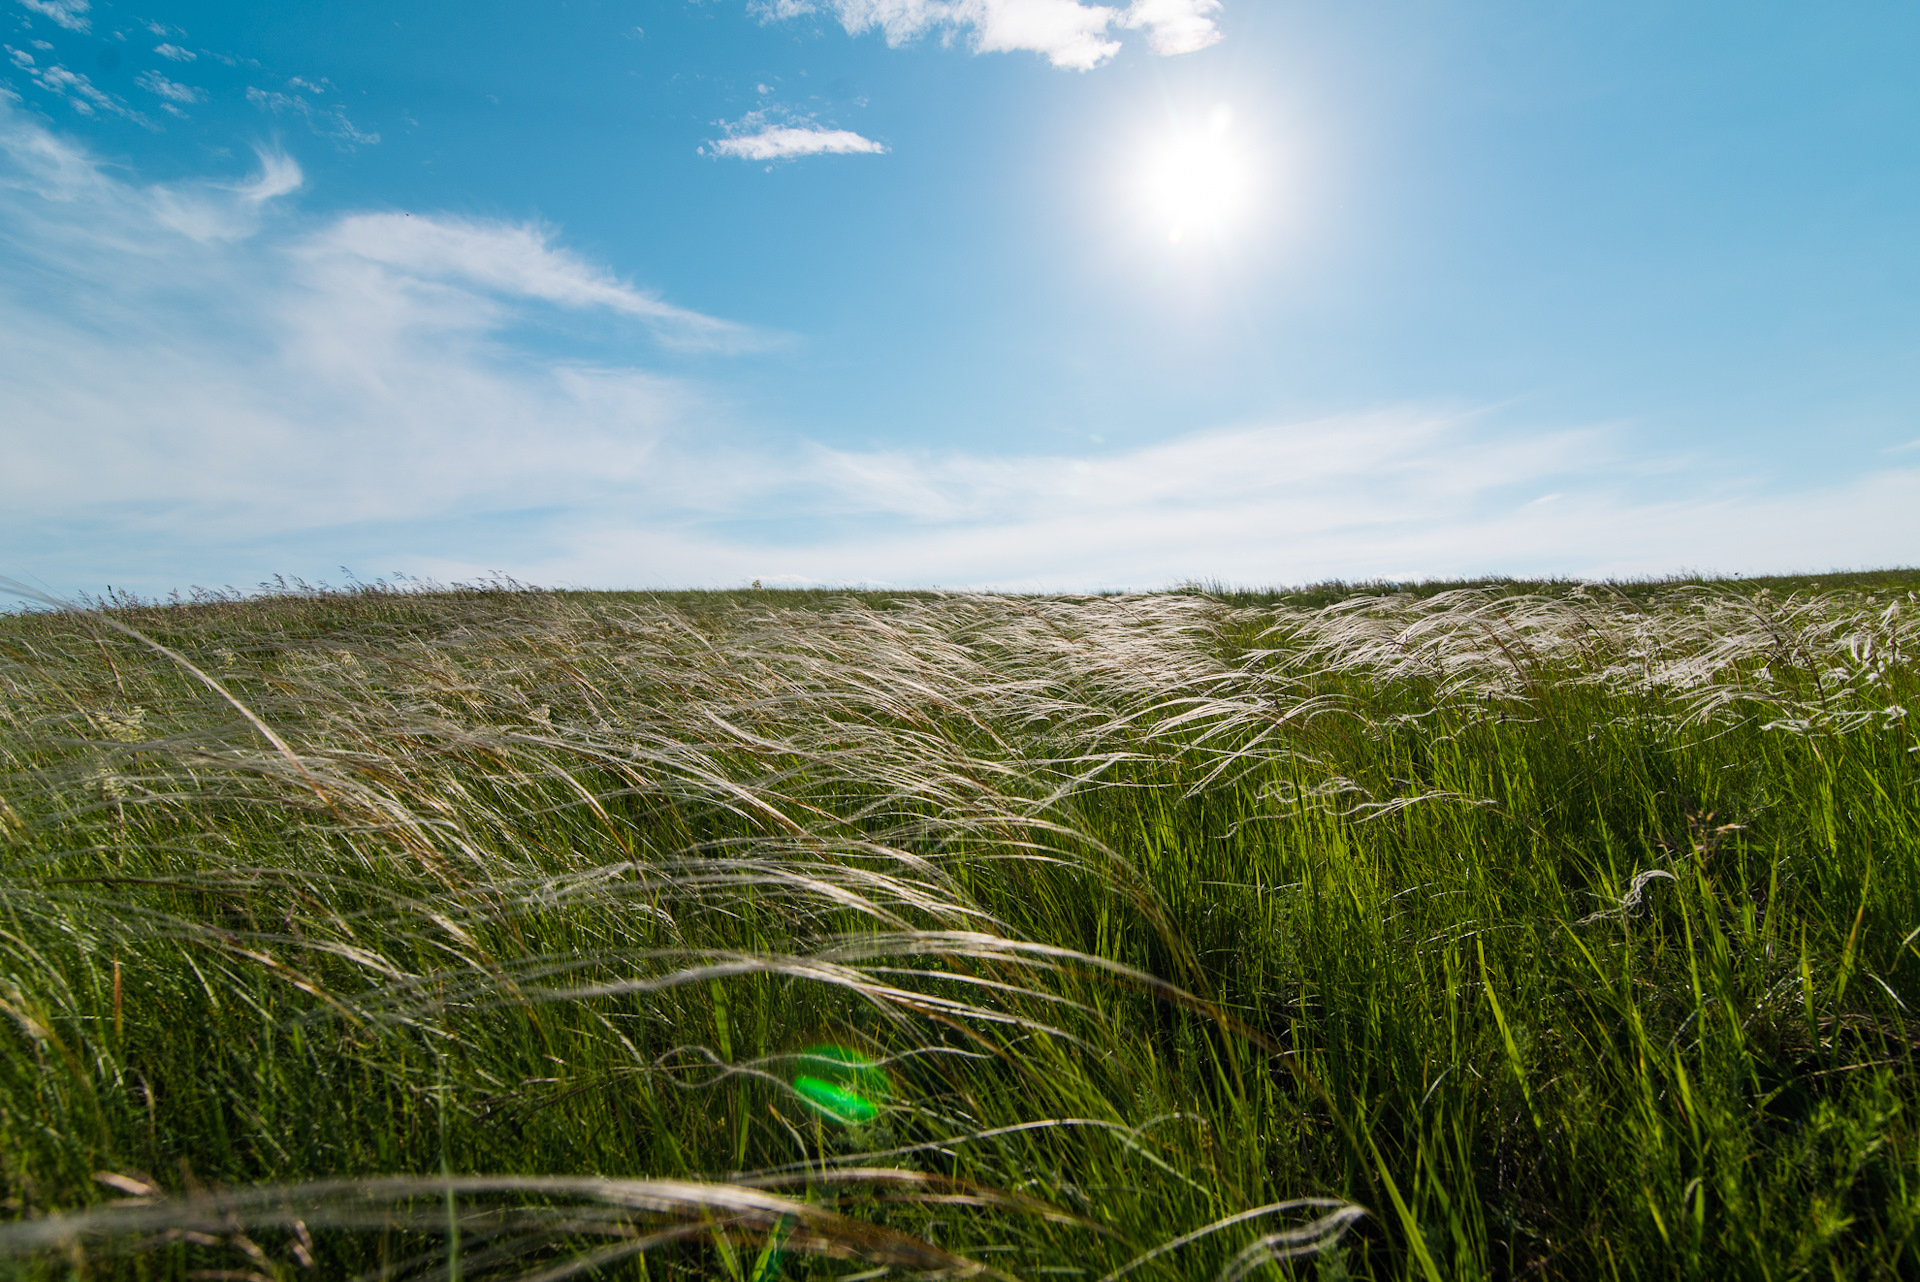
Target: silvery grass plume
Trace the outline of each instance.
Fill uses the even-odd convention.
[[[1398,831],[1423,811],[1523,821],[1473,761],[1438,783],[1432,753],[1504,727],[1580,722],[1596,700],[1618,720],[1714,734],[1745,725],[1801,740],[1859,733],[1912,737],[1892,694],[1915,653],[1912,604],[1833,595],[1782,600],[1683,589],[1642,605],[1597,588],[1557,597],[1476,592],[1355,598],[1323,610],[1237,607],[1205,596],[848,598],[816,608],[607,600],[532,593],[362,598],[332,627],[294,626],[268,603],[213,613],[77,612],[10,633],[0,658],[0,822],[9,833],[0,1007],[63,1095],[75,1134],[96,1123],[103,1091],[150,1110],[155,1096],[121,1051],[127,1021],[200,985],[209,999],[257,1012],[263,1038],[343,1045],[438,1138],[416,1171],[446,1164],[449,1127],[542,1126],[590,1091],[647,1100],[649,1132],[707,1144],[701,1178],[592,1180],[548,1171],[367,1177],[163,1197],[144,1175],[107,1172],[135,1201],[0,1228],[0,1251],[145,1250],[164,1237],[252,1257],[268,1233],[297,1264],[308,1233],[397,1233],[418,1276],[558,1277],[648,1252],[704,1242],[739,1277],[786,1251],[941,1274],[1018,1269],[1022,1251],[1097,1252],[1112,1279],[1143,1269],[1173,1276],[1216,1247],[1223,1279],[1341,1241],[1365,1212],[1233,1164],[1224,1133],[1276,1077],[1308,1102],[1270,1126],[1316,1129],[1363,1154],[1371,1138],[1292,1046],[1223,998],[1167,870],[1182,855],[1165,807],[1226,797],[1207,844],[1285,822]],[[853,1043],[898,1086],[880,1124],[832,1131],[794,1089],[800,1026]],[[1215,1059],[1206,1099],[1181,1099],[1165,1066],[1114,1045],[1115,1011],[1147,1009]],[[973,1216],[1004,1253],[935,1245],[930,1207]],[[1617,906],[1555,927],[1624,919],[1663,868],[1589,889]],[[1254,887],[1275,939],[1291,939],[1285,887]],[[1461,920],[1409,947],[1452,954],[1486,924]],[[1522,1081],[1527,1048],[1502,1021],[1503,1054]],[[1429,910],[1420,885],[1386,917]],[[111,1035],[91,1012],[111,984]],[[1083,914],[1096,920],[1070,939],[1050,932]]]
[[[169,1199],[130,1177],[102,1173],[102,1181],[136,1195],[90,1211],[0,1226],[0,1255],[25,1256],[82,1245],[139,1252],[176,1241],[226,1249],[255,1267],[215,1275],[240,1277],[273,1276],[283,1264],[314,1269],[314,1231],[401,1232],[458,1244],[458,1250],[429,1249],[380,1272],[387,1277],[457,1276],[543,1282],[595,1273],[652,1250],[685,1241],[758,1241],[777,1231],[786,1251],[890,1265],[920,1276],[1005,1278],[1005,1273],[910,1237],[839,1215],[821,1206],[734,1183],[551,1177],[398,1177],[313,1183]],[[915,1194],[993,1200],[993,1196],[904,1172],[896,1182]],[[286,1261],[274,1260],[256,1239],[271,1231],[290,1240]],[[885,1183],[890,1173],[876,1173],[868,1182]]]
[[[4,669],[14,707],[31,709],[6,764],[34,810],[115,840],[134,821],[216,814],[271,816],[293,858],[282,864],[193,859],[157,874],[13,882],[15,906],[89,924],[82,952],[114,956],[117,1021],[121,953],[190,946],[225,980],[262,973],[317,1000],[302,1019],[415,1030],[448,1051],[477,1052],[464,1031],[491,1011],[586,1007],[757,976],[843,993],[901,1026],[909,1044],[944,1029],[959,1041],[891,1056],[1004,1057],[1012,1039],[1041,1039],[1101,1057],[1086,1034],[1099,1015],[1063,974],[1126,985],[1232,1025],[1213,1005],[1149,973],[1079,951],[1010,937],[946,866],[959,855],[1096,869],[1152,906],[1124,861],[1055,812],[1136,749],[1097,742],[1098,727],[1132,716],[1127,697],[1209,674],[1191,605],[1074,615],[966,597],[938,613],[841,610],[823,628],[765,613],[732,618],[719,636],[685,618],[624,612],[599,620],[561,613],[426,642],[271,645],[264,657],[220,646],[208,666],[107,616],[88,616],[77,653],[32,649]],[[615,1205],[621,1213],[514,1206],[446,1213],[464,1275],[521,1270],[550,1247],[553,1227],[617,1240],[533,1275],[554,1276],[691,1236],[721,1239],[782,1225],[783,1247],[963,1273],[986,1267],[910,1239],[745,1190],[779,1173],[709,1185],[498,1177],[340,1181],[132,1204],[7,1229],[0,1246],[15,1251],[167,1233],[249,1247],[248,1229],[396,1226],[430,1234],[441,1219],[414,1203],[531,1193]],[[689,1046],[647,1056],[603,1013],[605,1034],[626,1047],[626,1072],[699,1091],[746,1077],[791,1095],[773,1064]],[[911,1120],[941,1137],[891,1156],[1090,1127],[1171,1172],[1134,1128],[1101,1118],[1046,1117],[994,1128],[923,1108]],[[858,1176],[941,1200],[1096,1227],[1043,1201],[903,1169]],[[617,820],[608,807],[632,802],[711,815],[737,834],[662,850]],[[802,952],[703,948],[690,941],[746,901],[769,932],[812,947]],[[239,915],[215,921],[112,895],[123,884],[245,903]],[[1338,1237],[1352,1217],[1321,1218],[1246,1249],[1275,1256]],[[807,1163],[808,1187],[836,1186],[870,1159],[859,1147]],[[22,1000],[6,1007],[46,1055],[80,1055]],[[71,698],[70,664],[104,658],[113,686],[99,701]],[[564,913],[568,936],[560,947],[501,955],[501,931],[534,936]],[[562,818],[608,843],[591,853],[546,845],[537,830]],[[222,727],[181,695],[198,686],[238,716]],[[168,664],[129,663],[145,647]]]

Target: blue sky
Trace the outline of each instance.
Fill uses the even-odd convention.
[[[1920,563],[1920,11],[1906,4],[1390,3],[1211,0],[693,0],[421,3],[0,0],[0,571],[64,592],[404,574],[606,587],[844,583],[1082,589],[1492,573],[1600,575]]]

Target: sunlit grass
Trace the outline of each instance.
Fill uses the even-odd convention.
[[[46,1276],[481,1277],[877,1277],[987,1270],[1020,1278],[1891,1276],[1920,1270],[1914,1002],[1920,970],[1916,586],[1897,573],[1813,584],[1336,586],[1295,593],[1048,597],[786,593],[301,592],[0,619],[0,1164],[7,1268]]]

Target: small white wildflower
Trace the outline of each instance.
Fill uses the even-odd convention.
[[[106,710],[99,714],[108,735],[121,742],[134,743],[143,741],[147,737],[143,726],[149,712],[143,707],[136,705],[126,711]]]

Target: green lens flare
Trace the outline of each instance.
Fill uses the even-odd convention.
[[[892,1092],[886,1074],[868,1058],[836,1046],[816,1046],[796,1057],[793,1090],[806,1107],[828,1120],[851,1126],[865,1125],[875,1119]]]
[[[876,1106],[858,1095],[820,1079],[805,1075],[795,1078],[794,1089],[804,1103],[830,1119],[851,1125],[865,1124],[879,1114]]]

